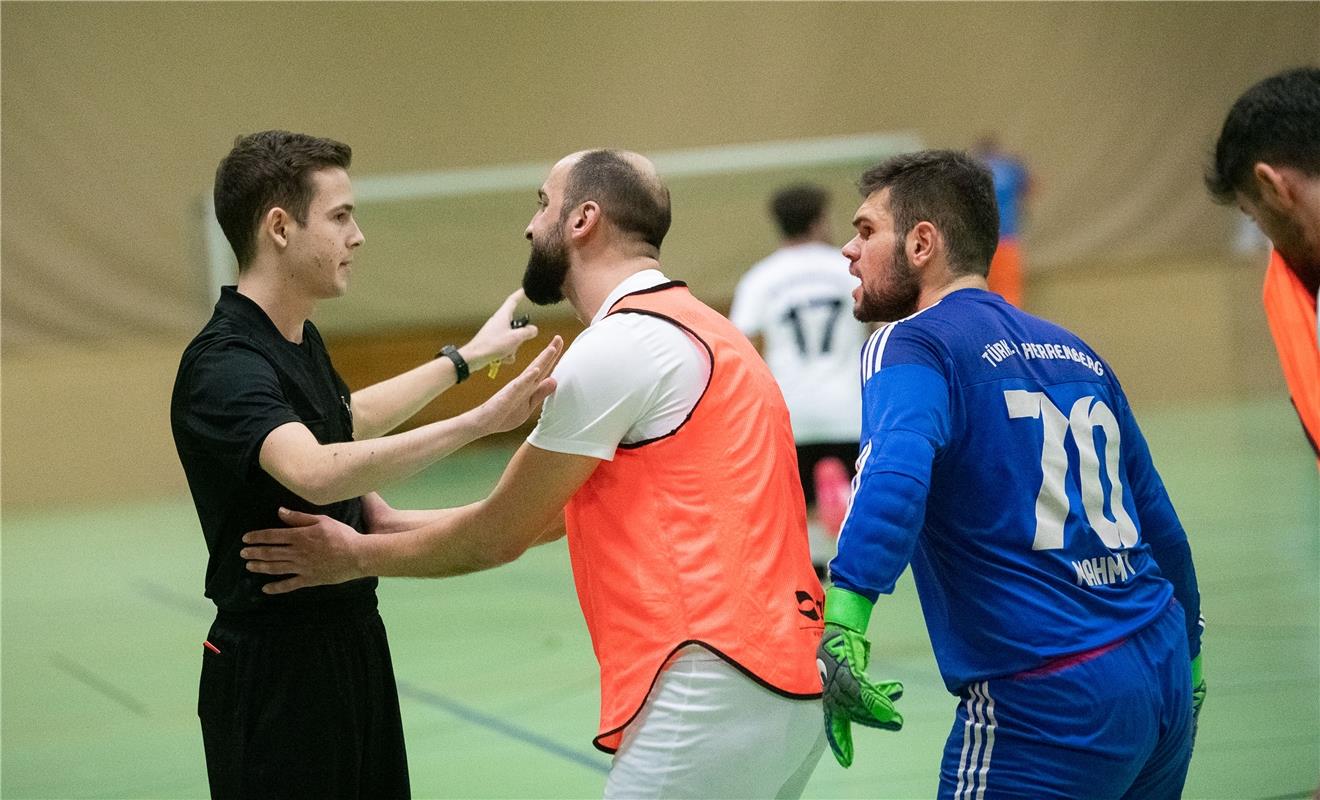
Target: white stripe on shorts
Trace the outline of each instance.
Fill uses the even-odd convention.
[[[958,778],[954,796],[955,800],[983,800],[987,774],[990,767],[996,726],[993,698],[989,694],[988,681],[969,685],[969,695],[965,702],[967,713],[967,720],[964,726],[964,737],[958,770]]]

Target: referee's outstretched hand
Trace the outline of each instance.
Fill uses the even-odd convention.
[[[501,306],[483,325],[468,343],[460,348],[474,373],[492,362],[514,363],[519,346],[536,338],[540,333],[534,324],[513,324],[514,316],[518,304],[526,299],[523,290],[519,289],[508,296]]]

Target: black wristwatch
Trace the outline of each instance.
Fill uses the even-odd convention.
[[[469,377],[470,371],[469,365],[460,353],[456,346],[450,344],[445,346],[436,354],[436,358],[443,356],[448,358],[453,362],[456,373],[456,383],[461,383]]]

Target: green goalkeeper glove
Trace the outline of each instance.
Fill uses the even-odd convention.
[[[852,764],[854,752],[850,723],[891,730],[899,730],[904,720],[893,704],[902,695],[903,685],[896,681],[872,682],[866,674],[870,645],[864,635],[873,605],[869,600],[853,592],[832,586],[827,592],[825,606],[825,629],[818,651],[817,665],[822,677],[825,733],[835,758],[845,769]]]
[[[1193,744],[1195,741],[1200,713],[1206,696],[1207,686],[1203,675],[1202,660],[1202,654],[1191,660],[1191,670],[1193,721]]]

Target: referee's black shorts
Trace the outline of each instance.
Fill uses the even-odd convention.
[[[406,798],[411,795],[397,692],[385,629],[378,613],[372,608],[312,621],[252,620],[219,614],[207,637],[220,653],[204,648],[198,707],[212,798]]]
[[[816,502],[816,491],[814,473],[815,465],[823,459],[833,457],[842,461],[849,478],[855,476],[855,463],[859,453],[859,443],[855,440],[844,442],[827,442],[796,445],[796,449],[799,475],[807,507],[813,507]]]

